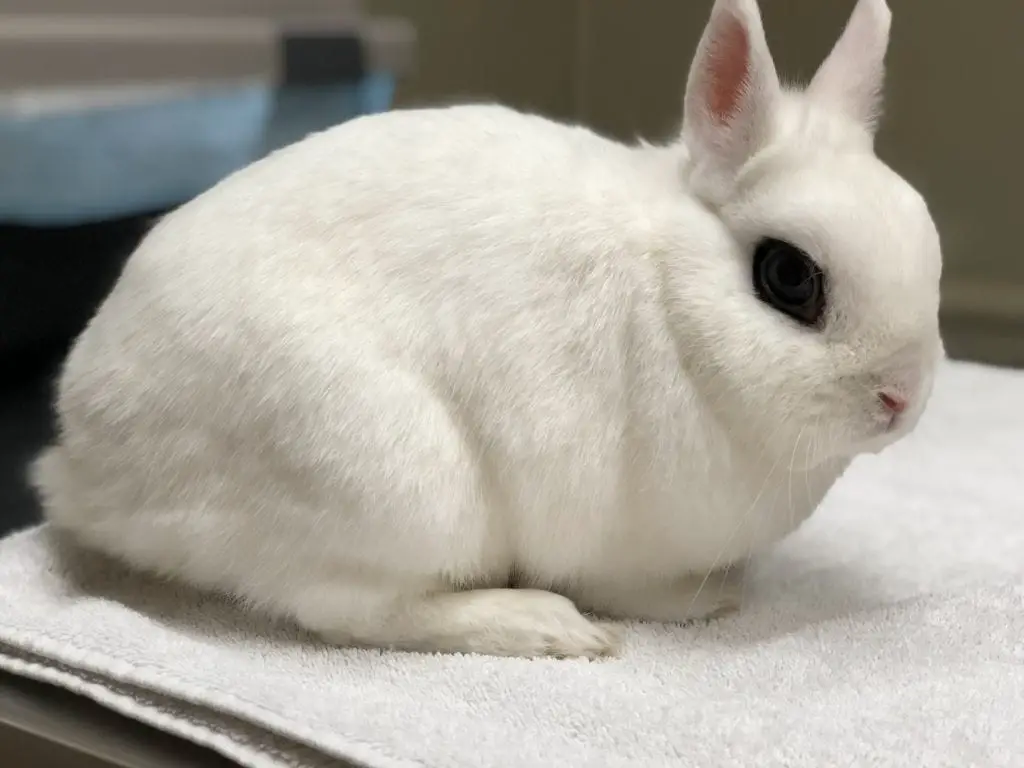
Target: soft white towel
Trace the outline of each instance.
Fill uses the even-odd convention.
[[[250,767],[333,765],[338,758],[380,768],[464,768],[542,766],[951,766],[1020,766],[1024,755],[1024,373],[949,364],[941,375],[931,410],[916,435],[877,457],[860,459],[808,525],[752,568],[744,613],[707,624],[684,627],[638,625],[629,629],[624,656],[604,662],[542,661],[387,653],[322,647],[288,627],[270,625],[209,596],[131,575],[110,562],[68,548],[43,528],[0,542],[0,667],[68,687],[123,713],[213,748]]]

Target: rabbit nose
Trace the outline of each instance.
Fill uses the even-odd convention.
[[[891,391],[883,391],[877,394],[878,399],[886,409],[894,415],[898,415],[904,412],[908,406],[908,400],[904,397]]]

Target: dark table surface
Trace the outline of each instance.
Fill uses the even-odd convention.
[[[26,473],[29,462],[51,438],[53,429],[50,407],[52,383],[58,369],[62,350],[56,349],[30,360],[7,365],[7,374],[0,383],[0,536],[38,521],[40,516],[38,504],[27,483]]]
[[[116,281],[126,259],[164,211],[159,210],[97,222],[59,226],[32,225],[0,222],[0,535],[38,520],[38,509],[25,481],[26,462],[51,438],[52,426],[48,405],[54,378],[71,340],[77,336]]]

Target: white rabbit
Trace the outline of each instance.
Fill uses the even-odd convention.
[[[724,568],[777,541],[808,517],[854,455],[886,446],[912,428],[925,404],[942,347],[937,323],[940,241],[923,199],[873,153],[873,132],[891,16],[883,0],[860,0],[841,38],[805,91],[780,87],[754,0],[717,0],[688,77],[681,139],[666,146],[625,146],[576,128],[490,105],[403,111],[355,120],[309,138],[243,170],[160,222],[131,257],[120,280],[71,352],[59,384],[60,441],[37,460],[33,475],[50,521],[82,542],[150,570],[232,594],[263,610],[289,617],[331,642],[425,651],[596,657],[616,651],[616,626],[590,617],[684,621],[736,608],[739,590]]]

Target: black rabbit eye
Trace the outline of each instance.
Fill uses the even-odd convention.
[[[769,238],[764,240],[756,247],[753,260],[753,283],[758,299],[805,325],[812,326],[819,322],[825,310],[825,284],[823,272],[808,255],[797,247],[784,241]]]

